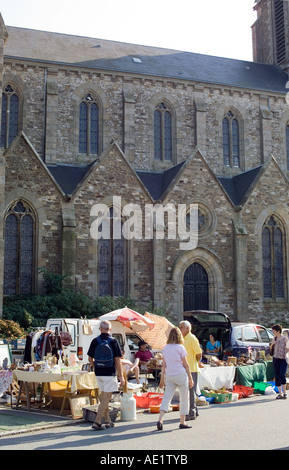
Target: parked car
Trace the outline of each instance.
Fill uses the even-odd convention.
[[[288,328],[284,328],[282,329],[282,333],[285,337],[285,334],[289,339],[289,329]]]
[[[269,345],[272,339],[272,335],[268,329],[261,325],[252,323],[243,323],[231,322],[230,318],[224,313],[206,310],[190,311],[184,312],[184,319],[190,321],[193,327],[192,330],[197,337],[204,352],[205,352],[210,333],[213,333],[216,338],[221,344],[219,356],[224,359],[229,356],[239,357],[243,354],[248,355],[250,350],[265,350],[265,355],[269,354]]]

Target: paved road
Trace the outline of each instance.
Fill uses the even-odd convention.
[[[166,455],[175,451],[184,456],[187,450],[257,450],[284,449],[289,450],[289,434],[288,430],[289,400],[276,400],[274,396],[254,396],[256,397],[240,400],[236,403],[213,405],[200,409],[200,416],[192,423],[192,429],[182,430],[178,428],[179,413],[175,412],[168,413],[165,418],[163,431],[156,431],[157,415],[146,413],[138,414],[136,422],[123,422],[117,421],[115,428],[99,432],[91,431],[91,423],[79,423],[41,431],[28,433],[0,439],[0,450],[98,450],[97,459],[107,456],[110,451],[122,451],[130,455],[130,451],[160,451]]]

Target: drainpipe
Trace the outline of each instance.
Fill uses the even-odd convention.
[[[44,107],[43,126],[43,151],[42,149],[43,160],[45,163],[46,159],[46,134],[47,114],[47,69],[45,66],[44,75]]]

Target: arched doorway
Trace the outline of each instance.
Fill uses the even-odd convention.
[[[184,290],[183,294],[184,304],[184,311],[193,310],[206,310],[209,308],[208,281],[208,276],[206,270],[198,263],[192,263],[186,270],[184,276]]]

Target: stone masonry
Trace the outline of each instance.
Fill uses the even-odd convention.
[[[8,208],[17,200],[24,200],[34,209],[36,224],[35,242],[36,246],[34,292],[42,292],[42,278],[36,268],[44,267],[57,274],[67,274],[66,285],[94,296],[98,294],[99,284],[98,244],[90,232],[92,222],[91,209],[96,204],[111,205],[113,195],[121,198],[122,207],[133,202],[144,212],[147,204],[198,204],[205,220],[194,250],[179,250],[180,239],[143,238],[126,241],[125,293],[144,305],[163,306],[176,321],[182,318],[184,301],[184,274],[193,263],[200,264],[208,276],[208,309],[223,311],[237,321],[256,321],[267,325],[274,320],[289,321],[289,220],[288,143],[285,130],[289,123],[289,108],[286,98],[286,78],[269,57],[263,74],[273,74],[285,87],[254,85],[254,74],[258,73],[254,63],[223,60],[223,81],[212,78],[209,68],[202,79],[191,79],[165,71],[155,72],[141,69],[146,58],[163,57],[165,61],[177,52],[58,34],[32,31],[6,26],[0,16],[0,82],[2,91],[9,84],[17,90],[19,98],[19,134],[7,149],[0,148],[0,299],[3,293],[4,247],[5,219]],[[263,298],[262,229],[268,217],[276,215],[284,227],[284,298]],[[99,151],[97,155],[79,154],[79,102],[89,93],[95,98],[99,106]],[[159,161],[154,158],[154,111],[160,102],[170,110],[172,118],[172,161]],[[223,166],[223,118],[230,111],[239,120],[239,167]],[[228,83],[226,74],[237,67],[248,77],[248,82]],[[268,44],[258,29],[255,33],[255,49],[268,58]],[[125,59],[140,58],[140,72],[126,66]],[[163,188],[156,197],[152,194],[153,182],[162,179]],[[264,1],[262,21],[271,11],[269,1]],[[73,186],[67,171],[82,175]],[[67,170],[66,176],[56,177],[58,169]],[[168,222],[165,217],[164,231],[168,233]],[[144,181],[149,174],[152,178],[147,185]],[[145,218],[140,223],[144,234]],[[234,183],[236,194],[229,190]],[[81,60],[81,49],[86,59]]]

